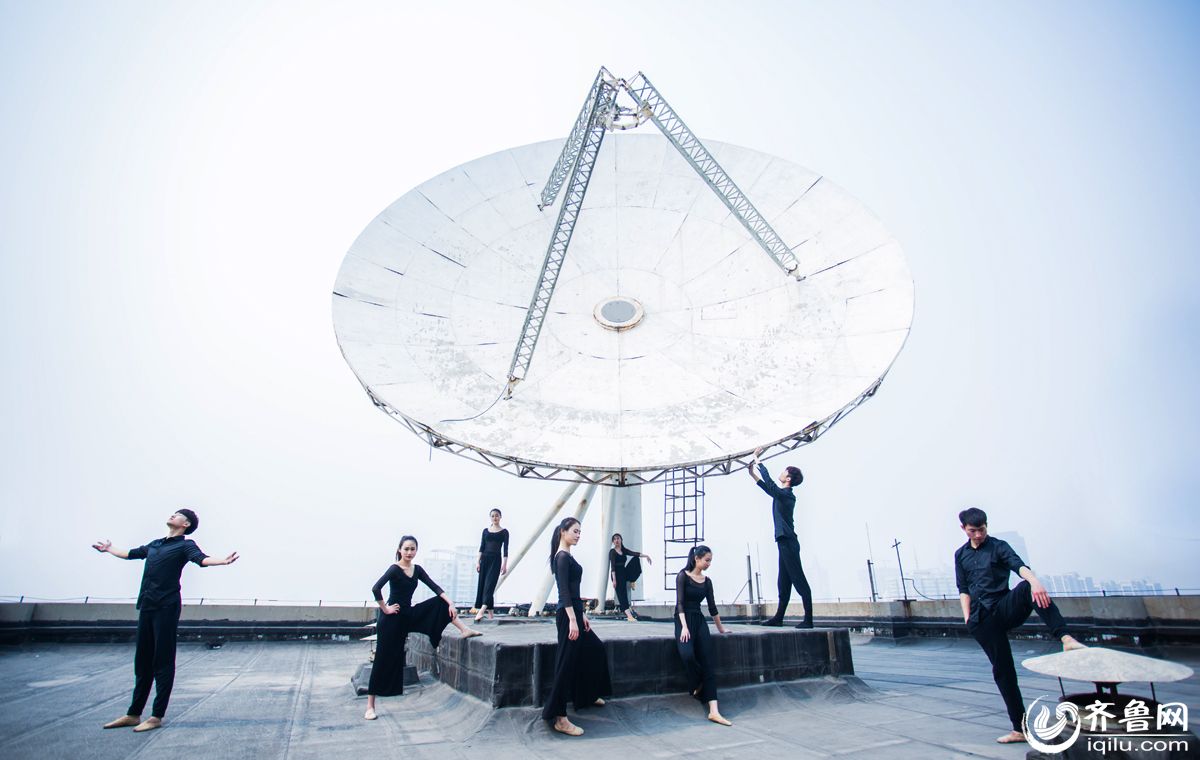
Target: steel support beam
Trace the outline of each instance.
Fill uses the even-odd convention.
[[[639,72],[630,82],[621,81],[622,86],[641,108],[648,108],[651,119],[664,135],[704,180],[745,228],[751,236],[784,272],[802,279],[798,272],[798,262],[790,249],[701,142],[679,117],[643,73]]]
[[[570,174],[566,195],[560,208],[557,221],[525,319],[509,370],[505,397],[511,397],[514,386],[525,377],[533,355],[577,220],[603,139],[607,131],[606,118],[614,105],[616,94],[614,85],[605,80],[602,71],[597,80],[596,96],[587,121],[587,128]],[[569,154],[565,148],[559,162],[565,161]]]

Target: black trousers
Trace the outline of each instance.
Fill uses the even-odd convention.
[[[543,719],[550,721],[565,715],[567,702],[571,701],[577,710],[592,705],[597,698],[609,696],[612,692],[606,649],[594,630],[584,630],[582,622],[582,606],[578,604],[575,608],[576,619],[579,623],[579,637],[572,642],[569,638],[569,619],[565,609],[560,608],[556,614],[557,638],[558,643],[553,685],[542,712]]]
[[[618,612],[623,612],[631,607],[629,596],[629,583],[622,574],[617,574],[614,582]]]
[[[798,538],[777,538],[778,560],[779,572],[777,584],[778,588],[779,605],[776,617],[783,618],[790,600],[793,585],[801,598],[805,607],[804,621],[811,623],[813,612],[812,593],[804,573],[800,558]]]
[[[685,611],[691,640],[683,643],[679,639],[682,629],[678,615],[675,615],[675,639],[677,648],[687,672],[689,693],[699,689],[698,699],[706,704],[717,699],[715,661],[712,639],[707,622],[701,612]]]
[[[477,584],[477,593],[474,606],[477,610],[484,606],[490,609],[495,609],[494,592],[500,575],[501,559],[500,554],[491,554],[483,553],[479,561],[480,568]]]
[[[1031,612],[1035,611],[1057,639],[1067,634],[1065,621],[1054,602],[1044,609],[1036,606],[1032,598],[1031,587],[1028,581],[1022,581],[1004,596],[996,600],[989,610],[979,603],[971,612],[968,622],[968,631],[985,652],[992,666],[993,677],[1003,699],[1014,730],[1020,731],[1024,708],[1007,632],[1027,621]]]
[[[428,635],[432,646],[436,649],[446,626],[450,623],[449,606],[442,597],[433,597],[413,606],[403,608],[394,614],[377,613],[377,634],[375,655],[368,684],[368,694],[378,696],[394,696],[402,694],[404,689],[403,673],[406,662],[406,642],[409,632]]]
[[[135,671],[135,683],[128,715],[141,715],[147,702],[152,684],[155,688],[155,697],[152,707],[152,715],[160,719],[165,716],[174,682],[178,623],[182,606],[174,605],[158,609],[142,609],[139,613],[134,667]]]

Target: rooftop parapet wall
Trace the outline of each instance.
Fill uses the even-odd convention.
[[[375,606],[256,605],[184,604],[179,632],[183,638],[297,638],[303,636],[361,635],[364,626],[375,621]],[[1200,595],[1182,596],[1105,596],[1056,598],[1056,602],[1071,626],[1089,636],[1122,636],[1145,645],[1170,642],[1200,642]],[[137,612],[131,603],[0,603],[0,641],[47,640],[131,640],[136,630]],[[958,600],[910,601],[816,603],[815,616],[818,625],[845,627],[899,638],[906,635],[966,636]],[[730,622],[773,615],[777,607],[774,603],[759,605],[718,605],[722,618]],[[674,606],[664,604],[638,604],[639,614],[658,620],[671,620]],[[1041,627],[1033,616],[1030,622],[1015,634],[1036,634]],[[788,615],[797,618],[803,613],[799,602],[789,605]]]

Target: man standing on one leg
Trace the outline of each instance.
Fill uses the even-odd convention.
[[[772,497],[772,511],[774,532],[779,557],[778,584],[779,605],[776,614],[761,625],[777,627],[781,626],[790,598],[793,584],[803,601],[805,610],[803,620],[796,628],[813,628],[813,607],[811,590],[804,574],[800,558],[798,538],[793,526],[793,518],[796,500],[792,488],[803,482],[803,476],[799,468],[792,466],[786,467],[780,475],[780,486],[775,484],[764,465],[759,462],[761,448],[754,451],[754,459],[747,468],[751,476],[762,490]]]
[[[1084,648],[1082,644],[1066,633],[1066,622],[1041,583],[1007,542],[987,535],[987,514],[979,508],[969,508],[959,513],[960,524],[969,540],[955,552],[955,568],[963,615],[968,631],[986,653],[992,665],[994,679],[1005,703],[1013,731],[997,739],[999,743],[1023,742],[1022,722],[1024,707],[1008,637],[1008,631],[1022,625],[1034,610],[1056,638],[1061,640],[1064,650]],[[1016,573],[1023,579],[1013,590],[1008,588],[1010,571]]]
[[[203,567],[231,564],[239,558],[235,551],[223,560],[207,557],[192,540],[183,537],[194,532],[198,526],[198,517],[191,509],[180,509],[167,519],[168,535],[127,551],[113,548],[110,540],[92,544],[97,551],[125,559],[144,559],[145,563],[137,606],[139,614],[135,660],[135,683],[131,705],[125,715],[104,725],[106,729],[132,726],[137,733],[161,727],[174,681],[177,629],[181,611],[180,577],[184,566],[190,561]],[[141,721],[141,714],[148,699],[152,683],[156,687],[151,718]]]

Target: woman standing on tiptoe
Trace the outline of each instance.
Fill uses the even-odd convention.
[[[396,560],[371,589],[380,610],[377,619],[377,638],[376,651],[368,686],[368,706],[364,716],[366,720],[376,720],[375,703],[377,696],[402,695],[405,661],[405,645],[407,634],[413,632],[426,634],[436,649],[446,625],[452,623],[467,638],[483,634],[469,628],[459,620],[452,600],[428,575],[422,567],[413,563],[419,545],[415,537],[408,535],[401,538],[396,554]],[[414,605],[411,601],[418,582],[425,584],[436,596]],[[385,605],[380,591],[385,583],[390,583],[389,599]]]
[[[557,731],[574,736],[583,735],[583,729],[573,724],[566,716],[566,704],[569,699],[576,708],[604,704],[603,696],[612,694],[606,652],[584,612],[580,591],[582,567],[571,555],[571,548],[578,543],[581,534],[580,521],[568,516],[555,527],[551,539],[550,559],[559,595],[556,617],[558,647],[553,686],[541,715]]]
[[[718,632],[726,633],[715,602],[712,581],[703,574],[711,564],[712,552],[707,546],[700,545],[690,548],[686,567],[677,574],[676,582],[675,631],[677,648],[686,668],[691,694],[708,707],[708,721],[728,726],[733,724],[719,713],[717,699],[715,666],[716,662],[711,636],[700,606],[702,600],[706,600]]]
[[[500,576],[507,573],[507,564],[509,540],[508,530],[500,527],[501,511],[494,507],[489,513],[490,525],[483,530],[475,571],[479,574],[475,604],[477,613],[474,619],[477,623],[482,620],[486,611],[489,620],[493,619],[493,610],[495,606],[494,595],[495,589]]]
[[[629,596],[630,583],[637,580],[641,573],[640,560],[644,558],[648,565],[653,563],[649,555],[628,548],[623,545],[623,537],[619,532],[612,535],[612,547],[609,552],[610,570],[610,577],[615,590],[618,613],[624,612],[628,621],[633,622],[638,619],[633,612]]]

